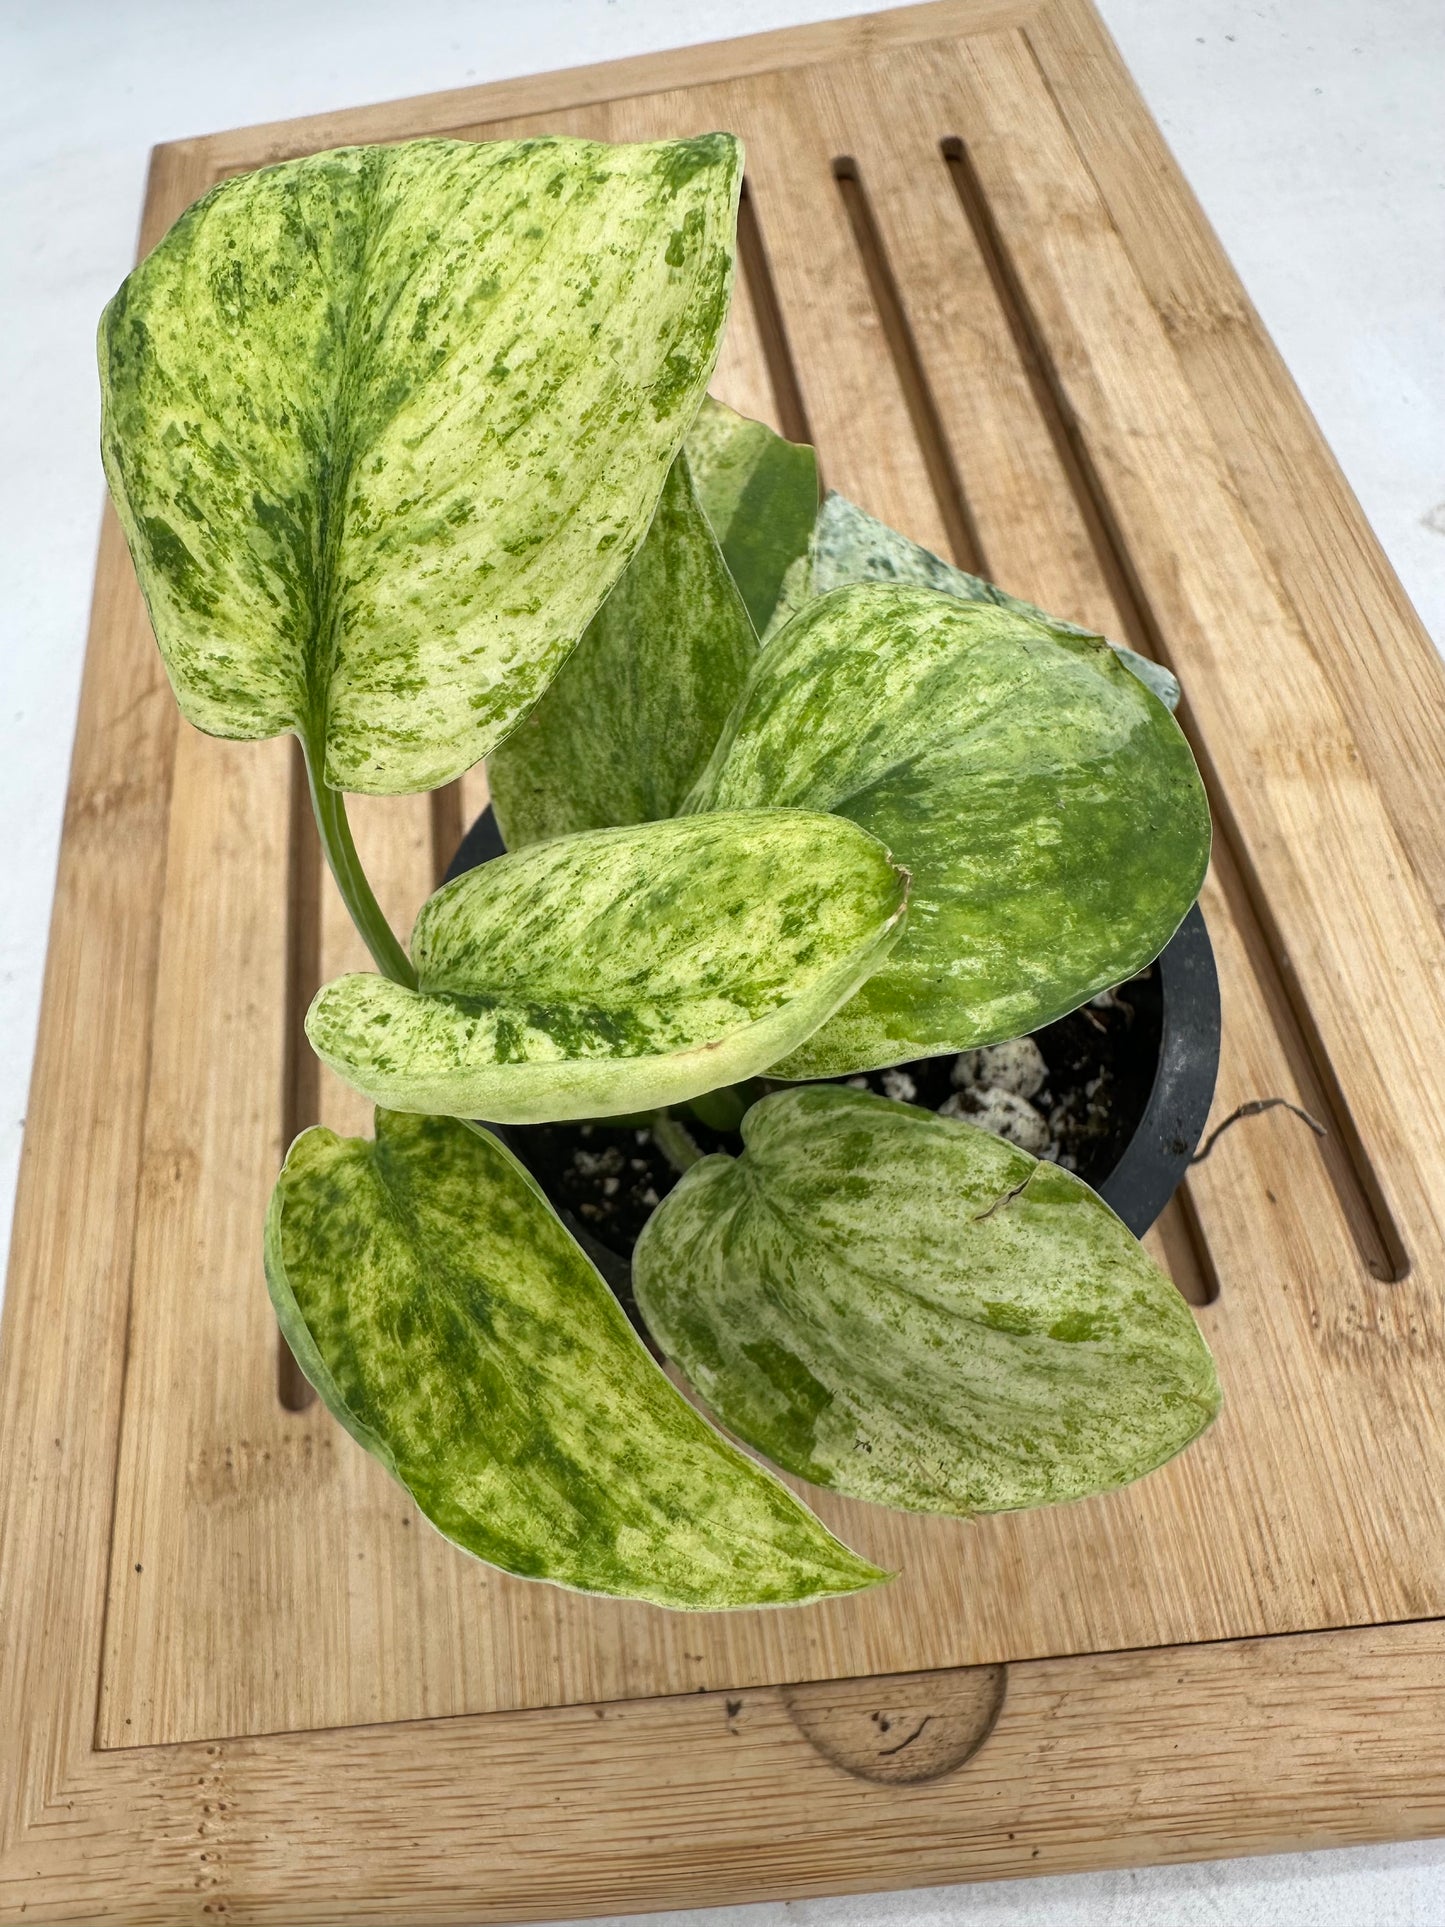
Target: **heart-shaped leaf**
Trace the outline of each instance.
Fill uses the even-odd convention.
[[[266,1233],[266,1276],[281,1327],[301,1367],[337,1420],[400,1480],[435,1526],[464,1550],[510,1573],[673,1607],[712,1608],[795,1602],[856,1590],[885,1576],[843,1547],[784,1487],[719,1436],[674,1389],[633,1332],[618,1304],[521,1166],[495,1138],[452,1121],[381,1114],[374,1142],[311,1129],[293,1144],[272,1198]]]
[[[1057,631],[1089,637],[1097,632],[1050,615],[980,577],[964,572],[871,516],[836,492],[830,492],[819,510],[806,559],[792,573],[785,615],[794,613],[806,598],[859,582],[898,582],[933,588],[968,601],[990,602],[1035,620]],[[1123,664],[1173,712],[1182,695],[1177,679],[1166,667],[1122,644],[1110,642]]]
[[[1010,609],[909,586],[862,585],[835,590],[810,602],[765,646],[689,809],[732,809],[765,805],[834,810],[874,832],[913,874],[909,928],[889,960],[834,1020],[775,1068],[779,1077],[829,1077],[1012,1038],[1050,1022],[1156,957],[1196,897],[1207,865],[1211,830],[1203,786],[1179,726],[1100,639],[1048,627]]]
[[[647,537],[579,643],[525,721],[491,754],[488,772],[496,820],[509,849],[575,831],[672,817],[706,763],[757,653],[756,633],[692,486],[686,453],[678,454]]]
[[[633,1258],[637,1300],[656,1339],[726,1426],[792,1473],[862,1498],[914,1510],[970,1514],[1070,1500],[1125,1484],[1173,1456],[1212,1420],[1220,1404],[1215,1368],[1184,1300],[1111,1211],[1076,1177],[968,1124],[833,1085],[781,1092],[758,1103],[744,1120],[742,1158],[710,1157],[693,1166],[647,1223]]]
[[[365,1094],[390,1108],[525,1123],[635,1112],[676,1103],[760,1072],[812,1033],[884,959],[901,930],[908,882],[876,839],[839,817],[792,810],[764,810],[682,818],[561,838],[498,858],[448,884],[421,909],[411,943],[419,990],[369,975],[344,976],[321,990],[307,1017],[307,1032],[319,1056]]]
[[[188,719],[211,734],[255,739],[295,728],[325,753],[325,781],[339,789],[386,794],[434,787],[471,766],[517,722],[546,686],[638,545],[713,366],[729,300],[741,153],[732,136],[614,148],[565,138],[479,144],[444,140],[334,150],[225,182],[190,209],[122,286],[100,323],[105,466],[176,695]]]
[[[788,568],[806,552],[818,509],[818,475],[814,449],[785,440],[763,424],[741,415],[707,396],[687,436],[686,447],[699,497],[719,540],[728,568],[739,586],[759,636],[767,629]]]

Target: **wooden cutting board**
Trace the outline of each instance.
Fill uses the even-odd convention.
[[[285,1142],[308,1121],[365,1129],[364,1111],[300,1049],[299,1018],[315,982],[361,961],[319,862],[289,744],[223,745],[179,725],[115,521],[103,533],[0,1360],[0,1919],[57,1921],[508,1921],[1445,1832],[1445,1427],[1444,836],[1445,675],[1094,15],[1082,0],[943,0],[941,4],[167,146],[154,155],[144,245],[226,173],[346,141],[558,131],[625,140],[734,128],[749,151],[739,293],[715,392],[818,447],[826,480],[905,532],[1061,614],[1091,622],[1176,668],[1219,827],[1206,899],[1226,1010],[1216,1118],[1253,1098],[1284,1097],[1326,1125],[1323,1139],[1282,1106],[1237,1124],[1197,1168],[1155,1238],[1219,1357],[1227,1411],[1201,1445],[1129,1491],[1054,1511],[959,1524],[817,1499],[847,1540],[901,1575],[886,1591],[778,1614],[674,1615],[513,1583],[451,1549],[285,1371],[260,1274],[260,1218]],[[357,830],[394,921],[405,928],[485,791],[478,775],[435,797],[358,803]]]

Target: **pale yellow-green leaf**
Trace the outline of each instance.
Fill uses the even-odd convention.
[[[859,582],[904,583],[933,588],[967,601],[989,602],[1035,620],[1057,631],[1088,637],[1096,632],[1046,612],[981,577],[963,571],[874,518],[835,491],[830,491],[820,508],[809,541],[807,555],[792,573],[788,608],[778,614],[793,614],[806,598]],[[1181,698],[1180,684],[1169,669],[1124,644],[1109,642],[1123,664],[1173,712]]]
[[[420,912],[411,946],[420,986],[415,991],[373,975],[348,975],[322,989],[307,1016],[307,1033],[319,1055],[352,1084],[388,1108],[521,1123],[637,1112],[676,1103],[760,1072],[815,1031],[885,959],[902,929],[908,882],[878,840],[840,817],[798,810],[759,810],[686,817],[559,838],[496,859],[446,885]]]
[[[335,789],[388,793],[432,788],[471,766],[513,727],[545,688],[642,539],[670,465],[705,391],[728,308],[741,151],[730,135],[620,147],[560,138],[484,143],[443,140],[333,150],[224,182],[189,210],[124,284],[102,317],[99,342],[105,466],[173,685],[186,717],[212,734],[253,739],[295,728],[324,751],[324,779]]]
[[[1033,1030],[1135,972],[1161,951],[1197,895],[1209,856],[1211,819],[1189,744],[1166,708],[1124,667],[1103,639],[1054,628],[1010,608],[907,585],[862,584],[811,599],[763,648],[708,769],[687,802],[690,809],[781,806],[835,811],[875,833],[913,875],[909,925],[895,952],[837,1017],[775,1068],[779,1077],[827,1077],[983,1045]]]
[[[337,1420],[399,1479],[434,1525],[464,1550],[510,1573],[584,1590],[694,1609],[792,1603],[855,1590],[885,1576],[842,1546],[784,1487],[719,1436],[673,1388],[635,1335],[616,1301],[520,1165],[496,1139],[450,1120],[378,1114],[375,1142],[311,1129],[293,1145],[271,1200],[266,1239],[266,1275],[280,1324],[301,1366]]]
[[[1103,1492],[1147,1473],[1186,1446],[1214,1417],[1221,1398],[1213,1363],[1185,1302],[1119,1220],[1080,1179],[966,1123],[826,1084],[773,1095],[747,1113],[741,1158],[709,1157],[691,1168],[646,1225],[634,1256],[635,1295],[654,1336],[725,1425],[788,1471],[861,1498],[919,1511],[967,1514],[1033,1506]]]

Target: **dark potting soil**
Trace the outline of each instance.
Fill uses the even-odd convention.
[[[1096,1187],[1112,1171],[1139,1124],[1152,1089],[1161,1041],[1162,1009],[1159,973],[1153,967],[1032,1035],[1042,1061],[1043,1084],[1024,1099],[1008,1093],[990,1108],[988,1052],[944,1055],[841,1081],[978,1123],[1001,1111],[1013,1136],[1020,1117],[1032,1146]],[[597,1123],[561,1123],[507,1128],[506,1140],[524,1161],[635,1320],[628,1261],[644,1224],[678,1177],[645,1128]],[[741,1151],[740,1136],[711,1129],[679,1106],[678,1118],[703,1153]],[[782,1086],[757,1079],[758,1093]],[[1036,1115],[1020,1114],[1021,1103]]]

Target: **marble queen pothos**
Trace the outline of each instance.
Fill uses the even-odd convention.
[[[686,1147],[686,1111],[759,1074],[812,1081],[1013,1036],[1072,1008],[1154,958],[1196,898],[1209,853],[1209,814],[1163,671],[957,570],[818,486],[814,456],[705,397],[731,295],[741,147],[726,133],[658,144],[428,141],[326,152],[225,182],[187,211],[114,296],[100,323],[104,462],[178,704],[198,728],[223,737],[298,736],[327,859],[378,969],[324,986],[307,1019],[316,1050],[378,1105],[374,1140],[308,1129],[289,1150],[265,1223],[266,1275],[283,1332],[327,1407],[457,1546],[514,1574],[685,1609],[807,1602],[886,1580],[672,1387],[524,1166],[475,1120],[629,1119]],[[1186,1305],[1092,1191],[968,1125],[826,1082],[797,1082],[751,1107],[739,1156],[696,1160],[647,1225],[636,1256],[636,1290],[656,1340],[721,1420],[781,1469],[881,1504],[962,1514],[1077,1498],[1137,1477],[1187,1445],[1218,1409],[1216,1373]],[[349,836],[343,792],[410,793],[442,785],[485,756],[509,853],[424,904],[407,949],[382,918]]]

